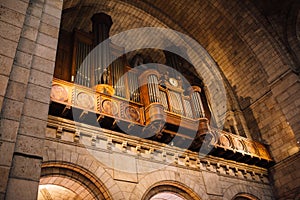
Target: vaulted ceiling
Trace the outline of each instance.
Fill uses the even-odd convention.
[[[122,1],[116,0],[110,1],[106,0],[102,1],[88,0],[84,1],[76,0],[65,0],[64,5],[62,19],[62,27],[64,30],[71,31],[75,28],[87,31],[91,31],[91,16],[95,13],[100,12],[104,12],[112,16],[113,21],[113,25],[111,29],[111,35],[113,35],[133,28],[149,26],[170,28],[189,35],[201,44],[208,52],[218,64],[238,97],[243,100],[248,97],[251,97],[250,101],[240,102],[240,106],[244,108],[248,106],[270,90],[269,84],[274,76],[284,72],[287,68],[281,67],[290,61],[275,56],[282,50],[270,39],[268,31],[263,27],[264,17],[259,13],[259,9],[254,9],[252,2],[248,1],[243,2],[239,1],[216,1],[212,0],[208,1],[181,0],[173,1],[142,1],[134,0]],[[262,9],[268,10],[268,3],[257,5]],[[269,71],[270,64],[274,68],[272,72]],[[236,12],[232,13],[233,8]],[[252,17],[254,13],[256,17]]]

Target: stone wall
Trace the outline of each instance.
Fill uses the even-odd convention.
[[[145,12],[152,16],[149,25],[168,27],[186,33],[203,45],[220,67],[229,82],[242,110],[245,114],[251,133],[270,145],[271,153],[278,164],[272,171],[276,190],[282,190],[281,185],[286,183],[291,185],[295,182],[294,175],[289,175],[286,179],[282,174],[283,166],[295,163],[292,158],[298,158],[299,147],[296,142],[300,135],[299,111],[300,87],[299,76],[292,69],[298,68],[291,57],[288,47],[280,43],[276,35],[270,34],[274,28],[249,1],[221,1],[213,0],[197,2],[190,0],[179,0],[170,5],[165,1],[156,2],[132,0],[127,2],[119,1],[116,5],[121,10],[131,9],[132,17],[144,19]],[[25,198],[32,199],[36,197],[40,174],[40,166],[44,157],[43,152],[49,103],[50,89],[54,66],[58,34],[61,20],[63,1],[59,0],[1,0],[0,5],[0,62],[1,66],[0,75],[0,108],[1,112],[0,131],[0,176],[0,199],[16,199]],[[293,34],[288,40],[289,46],[293,45],[292,50],[297,53],[299,42]],[[124,30],[130,28],[130,16],[123,26]],[[277,194],[287,194],[288,188],[293,191],[294,187],[288,187]],[[230,184],[218,190],[226,197],[225,187],[229,188]],[[110,3],[106,3],[108,11],[114,7]],[[236,191],[242,187],[233,187],[227,191]],[[289,24],[289,31],[294,30],[294,24]],[[239,180],[246,184],[252,184],[252,181]],[[197,171],[200,178],[204,176],[202,172]],[[260,183],[254,183],[255,187],[262,187]],[[55,144],[59,145],[67,147],[56,140]],[[216,199],[220,197],[220,193],[214,194]],[[139,28],[143,23],[133,25]],[[228,178],[234,182],[240,179]],[[299,23],[299,19],[295,19],[295,23]]]
[[[42,154],[50,96],[50,90],[56,52],[57,39],[59,30],[62,1],[24,0],[4,0],[0,2],[1,45],[0,49],[1,65],[0,108],[2,108],[1,112],[0,141],[0,172],[1,176],[0,199],[33,199],[36,197],[39,183],[42,158]]]
[[[113,199],[134,199],[138,200],[143,199],[152,188],[159,186],[173,186],[188,191],[192,195],[194,199],[231,199],[236,195],[240,193],[251,194],[260,199],[273,199],[272,189],[268,180],[268,173],[266,169],[258,167],[211,157],[200,158],[198,154],[188,151],[182,152],[177,148],[167,147],[163,148],[161,144],[151,141],[137,138],[133,136],[126,136],[115,132],[80,124],[59,118],[50,116],[47,130],[43,156],[43,164],[49,168],[59,165],[62,167],[72,166],[73,169],[78,168],[86,169],[85,176],[91,176],[99,180],[102,184],[101,188]]]
[[[298,153],[280,162],[270,169],[271,175],[272,175],[271,180],[276,188],[280,188],[280,190],[275,190],[275,195],[276,199],[284,200],[287,199],[299,199],[300,197],[299,190],[300,192],[300,173],[299,169],[300,163],[300,154]]]

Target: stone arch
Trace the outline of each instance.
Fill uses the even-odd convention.
[[[107,188],[107,190],[103,190],[108,192],[113,200],[121,200],[125,199],[124,195],[121,190],[119,186],[115,181],[110,173],[108,173],[105,167],[98,161],[90,156],[87,150],[81,150],[75,151],[74,148],[71,156],[69,150],[71,149],[63,149],[57,148],[55,149],[46,147],[45,152],[43,159],[42,167],[49,165],[58,166],[64,166],[73,169],[81,170],[81,173],[90,178],[90,177],[97,182],[100,188]]]
[[[251,194],[244,193],[240,193],[240,194],[235,195],[232,200],[239,200],[243,199],[252,200],[259,200],[257,197]]]
[[[141,178],[138,183],[133,190],[131,195],[129,199],[143,199],[151,189],[157,186],[161,186],[166,185],[173,186],[181,189],[182,190],[191,192],[194,196],[192,196],[196,199],[199,199],[204,200],[209,199],[209,198],[205,191],[204,187],[199,180],[195,180],[188,176],[182,177],[178,176],[178,172],[173,171],[169,170],[162,170],[158,171],[155,171],[148,174]]]
[[[164,192],[176,193],[188,200],[200,200],[201,198],[191,189],[187,187],[181,183],[176,181],[163,181],[155,184],[146,191],[142,198],[142,200],[149,200],[156,194],[158,194]]]
[[[231,200],[238,196],[242,194],[246,194],[249,196],[255,197],[257,199],[266,199],[264,198],[263,198],[263,194],[260,192],[258,188],[251,186],[243,184],[236,184],[227,188],[224,192],[223,199],[226,200]]]
[[[81,199],[103,199],[112,200],[112,197],[108,190],[101,181],[87,170],[79,166],[77,166],[71,163],[57,162],[47,162],[42,164],[40,185],[48,185],[48,184],[60,186],[68,189],[72,191],[78,195]],[[79,187],[80,193],[76,193],[78,189]],[[82,193],[87,193],[83,195]]]

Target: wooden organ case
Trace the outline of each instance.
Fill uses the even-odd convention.
[[[120,132],[195,151],[199,151],[200,147],[213,146],[212,155],[236,159],[246,162],[264,166],[270,163],[271,159],[265,147],[261,144],[239,136],[215,129],[209,127],[210,114],[207,104],[203,100],[204,93],[199,86],[184,86],[184,78],[179,74],[166,72],[162,73],[154,67],[149,69],[132,67],[128,64],[125,54],[117,59],[115,55],[125,52],[123,48],[109,42],[96,51],[96,57],[86,57],[99,43],[109,38],[109,31],[112,24],[111,17],[103,13],[99,13],[92,16],[93,28],[91,34],[76,30],[72,33],[61,32],[56,62],[55,75],[52,87],[49,114],[55,116],[66,118],[85,123],[98,126]],[[109,65],[108,56],[115,61]],[[176,65],[176,60],[172,59],[171,65]],[[81,67],[82,64],[89,67]]]

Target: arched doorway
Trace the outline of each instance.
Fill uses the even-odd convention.
[[[163,193],[159,193],[153,196],[153,198],[152,196],[150,200],[185,200],[185,198],[178,194],[174,194],[170,192],[161,192]]]
[[[86,170],[72,164],[66,163],[44,163],[42,167],[41,177],[40,182],[38,194],[38,200],[59,199],[65,199],[88,200],[98,200],[103,199],[112,200],[111,196],[108,192],[107,188],[94,176]]]
[[[164,184],[155,185],[149,189],[148,190],[145,194],[142,199],[145,200],[200,200],[200,199],[196,193],[189,188],[181,184],[173,183],[168,184],[164,183]]]
[[[240,193],[242,194],[238,194],[235,196],[234,197],[232,200],[260,200],[258,198],[253,195],[245,193]]]

